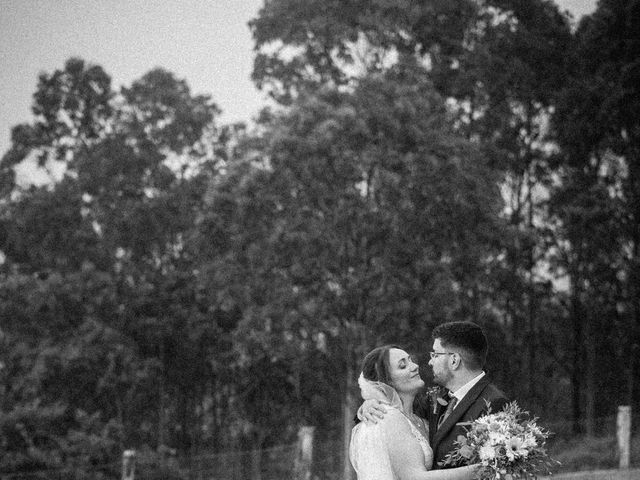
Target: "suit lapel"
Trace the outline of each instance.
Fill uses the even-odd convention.
[[[478,398],[484,389],[490,382],[486,375],[485,375],[469,391],[440,426],[433,437],[433,447],[434,449],[456,424],[469,408]]]
[[[447,408],[441,404],[435,399],[436,404],[434,409],[433,404],[429,416],[429,439],[431,444],[435,443],[434,442],[434,436],[437,430],[438,420],[445,410]]]

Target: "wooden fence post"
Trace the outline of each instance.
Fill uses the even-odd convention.
[[[122,480],[134,480],[135,472],[135,458],[136,454],[135,450],[125,450],[122,455]]]
[[[631,406],[618,406],[617,423],[617,436],[619,459],[619,469],[629,469],[630,465],[630,454],[631,432]]]
[[[313,455],[313,447],[315,427],[309,426],[301,426],[298,432],[298,442],[295,463],[295,480],[311,480],[311,474]]]

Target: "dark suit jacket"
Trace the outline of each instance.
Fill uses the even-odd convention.
[[[460,423],[471,422],[487,413],[487,400],[490,405],[491,412],[497,412],[503,409],[504,405],[508,403],[508,399],[485,375],[464,397],[446,420],[442,424],[438,430],[437,426],[438,420],[447,408],[436,403],[435,409],[425,394],[415,399],[414,410],[417,414],[429,420],[429,438],[434,454],[434,469],[445,468],[439,464],[454,447],[454,443],[459,435],[466,435],[465,426]]]

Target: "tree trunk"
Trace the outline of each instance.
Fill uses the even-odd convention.
[[[573,432],[577,434],[582,432],[580,421],[581,419],[582,370],[580,367],[582,360],[582,343],[583,339],[582,324],[582,320],[580,314],[581,310],[574,277],[572,300],[573,349],[573,358],[571,372],[572,394],[572,410]]]
[[[528,284],[527,327],[526,340],[528,345],[527,360],[527,369],[529,382],[527,387],[528,393],[528,397],[532,400],[537,399],[536,392],[536,387],[538,376],[535,371],[538,363],[536,358],[537,352],[536,304],[537,300],[535,280],[535,270],[536,266],[535,249],[535,245],[528,242],[527,247],[527,266]],[[534,219],[534,207],[533,192],[534,184],[532,171],[534,167],[534,161],[529,150],[526,155],[528,165],[527,170],[527,204],[528,208],[527,217],[527,223],[526,227],[529,232],[535,232]],[[532,122],[530,115],[528,115],[528,125]]]
[[[124,450],[125,445],[124,442],[125,439],[128,439],[124,418],[124,406],[122,400],[118,399],[116,402],[117,413],[117,417],[119,424],[120,434],[118,439],[120,450]]]
[[[525,372],[527,372],[528,381],[527,390],[527,396],[531,402],[535,400],[537,405],[537,384],[540,378],[536,371],[538,364],[536,356],[538,347],[537,343],[536,308],[536,295],[534,281],[534,267],[531,263],[529,267],[527,316],[526,323],[526,332],[525,336],[527,347],[527,351],[525,355]],[[534,252],[530,252],[531,258]]]
[[[634,399],[634,391],[635,383],[634,379],[636,370],[635,365],[637,356],[640,354],[640,346],[638,343],[634,343],[630,348],[631,354],[628,360],[627,374],[626,397],[626,405],[634,405],[633,401]]]
[[[347,363],[345,383],[345,394],[343,398],[343,404],[342,408],[343,416],[343,453],[342,457],[343,467],[343,480],[352,480],[354,472],[350,462],[349,453],[349,446],[351,434],[351,431],[354,425],[354,418],[356,410],[355,401],[352,394],[353,386],[353,371],[350,360]]]
[[[628,365],[626,401],[627,405],[634,405],[635,367],[637,361],[637,357],[640,352],[640,251],[640,197],[635,202],[637,206],[636,212],[637,218],[634,231],[633,248],[633,256],[631,260],[630,271],[630,280],[631,318],[630,338],[629,339],[630,349],[630,354],[628,358]]]
[[[584,371],[585,379],[585,430],[588,436],[595,436],[596,388],[596,375],[595,371],[596,363],[596,349],[593,323],[596,319],[592,317],[586,318],[584,335],[585,365]]]
[[[259,431],[255,433],[254,439],[251,451],[251,467],[250,476],[251,480],[262,480],[261,472],[262,474],[262,449],[264,441],[265,435],[264,430],[260,429]]]
[[[165,389],[166,389],[165,382],[165,356],[164,341],[161,341],[160,348],[161,352],[160,356],[162,368],[161,368],[158,386],[158,393],[159,397],[158,408],[158,430],[157,447],[164,446],[166,443],[166,435],[165,437],[167,423],[166,418],[166,409],[165,402],[166,398]]]

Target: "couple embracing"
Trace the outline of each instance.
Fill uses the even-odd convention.
[[[487,413],[489,404],[492,412],[500,411],[508,401],[504,394],[490,382],[483,369],[488,349],[487,339],[482,329],[472,322],[451,322],[442,324],[435,328],[432,335],[433,343],[429,365],[432,369],[434,382],[442,387],[442,396],[426,392],[424,382],[419,375],[418,366],[407,352],[393,345],[382,346],[371,351],[364,359],[362,372],[358,381],[364,402],[358,411],[358,419],[363,420],[353,428],[350,447],[350,458],[359,480],[468,480],[473,478],[478,467],[473,465],[455,468],[443,468],[441,463],[452,449],[458,436],[465,434],[465,426]]]

